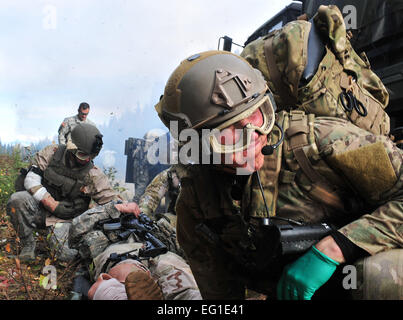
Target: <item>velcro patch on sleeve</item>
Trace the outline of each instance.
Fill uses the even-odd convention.
[[[394,170],[388,155],[382,142],[377,142],[360,148],[342,153],[332,155],[328,159],[331,165],[343,172],[345,176],[360,194],[367,198],[375,199],[379,199],[380,195],[393,187],[397,180],[397,177]]]

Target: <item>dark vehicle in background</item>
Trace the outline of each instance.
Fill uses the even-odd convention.
[[[398,0],[303,0],[293,2],[271,18],[250,35],[244,44],[244,46],[256,39],[267,34],[271,31],[280,28],[290,21],[296,20],[298,16],[306,13],[309,19],[315,14],[320,5],[327,5],[334,4],[338,6],[345,19],[347,29],[352,33],[353,37],[350,41],[358,54],[364,51],[368,58],[372,69],[380,78],[389,91],[390,98],[389,104],[385,110],[391,118],[391,133],[398,131],[403,132],[403,1]],[[225,35],[223,48],[231,51],[230,37]]]
[[[169,156],[171,151],[170,146],[170,138],[169,134],[158,137],[153,144],[158,144],[158,154],[154,154],[152,148],[149,156],[150,146],[145,139],[131,137],[125,140],[125,149],[124,153],[127,157],[126,162],[126,170],[125,183],[134,183],[135,191],[135,198],[137,202],[145,189],[145,188],[152,180],[157,175],[162,171],[170,167],[169,162]],[[159,144],[159,139],[163,138],[161,144]],[[161,157],[159,160],[158,158],[161,152]]]

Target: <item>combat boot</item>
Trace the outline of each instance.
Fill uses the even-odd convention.
[[[24,239],[21,239],[21,244],[22,242],[23,247],[19,255],[19,257],[20,261],[27,262],[31,262],[35,260],[35,256],[36,242],[33,236],[31,236]]]

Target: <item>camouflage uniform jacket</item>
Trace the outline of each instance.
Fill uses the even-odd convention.
[[[300,168],[289,149],[289,141],[287,137],[278,149],[274,152],[273,157],[267,156],[263,167],[260,171],[261,180],[272,215],[300,220],[307,223],[330,222],[338,227],[340,232],[371,255],[403,246],[403,181],[402,150],[398,149],[387,137],[370,133],[355,126],[346,120],[328,117],[309,118],[310,133],[309,138],[310,145],[304,149],[314,169],[327,179],[346,200],[362,199],[363,204],[354,212],[346,207],[337,209],[311,196],[311,182]],[[244,298],[244,288],[252,274],[247,274],[243,279],[228,268],[235,262],[234,257],[239,253],[238,249],[248,238],[249,229],[245,221],[265,216],[266,212],[255,173],[250,176],[238,176],[224,172],[208,165],[189,165],[184,167],[186,174],[181,175],[181,190],[176,203],[177,223],[177,237],[188,258],[200,290],[204,299]],[[219,248],[203,238],[195,235],[195,226],[204,221],[221,238],[223,245]],[[278,115],[277,121],[286,128],[289,120],[288,113],[283,112]],[[232,190],[238,181],[242,187],[240,200],[234,200]],[[271,170],[276,162],[280,163],[279,170]],[[278,176],[277,181],[271,179],[274,173]],[[277,182],[278,188],[272,188]]]
[[[68,117],[64,119],[60,126],[58,130],[58,143],[61,144],[66,144],[69,139],[70,139],[71,133],[71,132],[77,124],[82,123],[87,123],[96,126],[95,123],[88,119],[88,118],[84,121],[80,120],[77,114],[74,116]]]
[[[117,200],[119,199],[117,194],[111,187],[108,179],[98,167],[93,166],[88,172],[84,178],[84,184],[80,190],[83,196],[90,198],[99,204],[105,204],[113,200]],[[58,148],[58,145],[50,145],[35,154],[32,164],[36,166],[44,172],[46,170]],[[70,170],[74,171],[74,168]]]
[[[177,195],[179,192],[180,184],[178,174],[176,170],[172,167],[159,173],[151,182],[147,187],[144,193],[141,197],[139,201],[139,206],[141,211],[151,216],[156,210],[161,201],[164,196],[168,195],[170,203],[167,207],[168,212],[171,212],[174,207]]]

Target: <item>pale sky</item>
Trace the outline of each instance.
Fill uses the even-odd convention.
[[[74,115],[80,102],[85,101],[91,105],[90,119],[97,124],[107,123],[111,117],[118,117],[126,110],[134,111],[143,108],[153,108],[163,90],[166,80],[181,60],[198,52],[217,48],[219,37],[226,35],[232,37],[235,43],[243,44],[248,36],[275,14],[292,2],[285,0],[252,0],[248,1],[212,0],[172,0],[168,1],[156,0],[2,0],[0,6],[0,136],[0,142],[8,143],[18,140],[26,143],[54,137],[63,118]],[[159,121],[156,114],[151,123]]]

